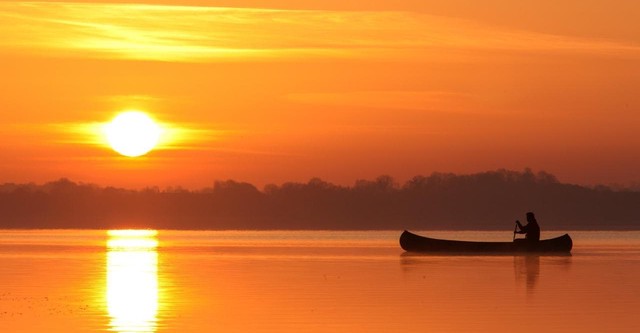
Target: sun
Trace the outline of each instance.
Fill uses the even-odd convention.
[[[150,117],[146,113],[139,111],[126,111],[119,114],[109,123],[104,126],[104,130],[107,141],[113,150],[124,156],[133,157],[141,156],[152,150],[157,144],[160,138],[162,131],[161,127]]]

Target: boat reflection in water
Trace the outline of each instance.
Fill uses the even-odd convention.
[[[158,299],[158,256],[156,251],[158,243],[155,230],[109,230],[108,234],[107,249],[107,287],[106,298],[111,330],[118,332],[155,332],[157,325]]]
[[[514,256],[514,269],[517,283],[522,283],[523,281],[526,286],[526,290],[530,293],[534,291],[539,278],[540,272],[540,256],[535,254],[530,254],[532,255]]]

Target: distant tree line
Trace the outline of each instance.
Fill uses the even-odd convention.
[[[6,183],[0,186],[0,228],[146,228],[169,229],[368,229],[440,229],[447,230],[468,229],[511,230],[515,219],[524,220],[525,212],[534,210],[543,229],[640,229],[640,191],[616,190],[602,186],[596,188],[561,183],[550,173],[526,170],[522,171],[499,170],[466,175],[446,173],[434,173],[429,176],[417,176],[401,185],[389,176],[381,176],[373,180],[358,180],[351,186],[340,186],[315,178],[305,183],[288,182],[280,185],[267,185],[261,191],[252,184],[232,180],[216,181],[212,187],[196,190],[151,187],[140,190],[96,186],[63,179],[40,185]]]

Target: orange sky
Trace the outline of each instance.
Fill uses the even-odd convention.
[[[355,180],[389,174],[400,180],[435,171],[465,173],[501,168],[547,170],[564,181],[583,184],[640,182],[640,96],[640,30],[636,28],[640,2],[620,0],[613,8],[606,0],[572,1],[436,1],[276,1],[140,1],[135,6],[124,1],[80,2],[1,2],[0,11],[0,182],[42,182],[64,177],[83,182],[130,187],[181,185],[190,188],[208,187],[217,179],[235,179],[260,185],[318,178],[349,185]],[[142,158],[123,158],[108,148],[95,129],[126,109],[141,109],[176,131],[175,137]]]

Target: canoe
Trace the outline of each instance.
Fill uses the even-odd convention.
[[[405,230],[400,237],[400,246],[406,251],[411,252],[434,253],[432,252],[469,253],[569,253],[572,248],[572,240],[567,233],[559,237],[538,241],[531,241],[523,239],[517,239],[512,242],[489,242],[467,241],[447,240],[431,238],[417,235]]]

